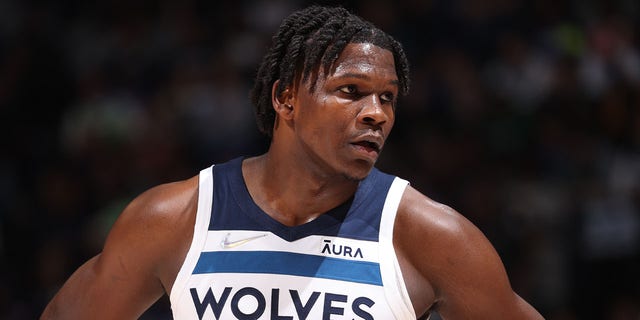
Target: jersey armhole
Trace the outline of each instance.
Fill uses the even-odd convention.
[[[379,244],[380,242],[380,266],[385,295],[390,307],[397,319],[416,319],[415,312],[406,287],[393,244],[393,233],[396,216],[400,201],[405,190],[408,184],[406,180],[396,177],[393,182],[387,194],[382,213],[380,227]]]
[[[205,243],[211,216],[213,193],[213,166],[200,171],[199,177],[198,202],[192,240],[189,249],[182,265],[177,275],[171,290],[170,297],[171,305],[179,305],[186,284],[199,258],[199,254]]]

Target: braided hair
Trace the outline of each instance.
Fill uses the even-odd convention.
[[[254,86],[251,92],[251,101],[254,107],[258,128],[263,134],[272,137],[275,118],[275,112],[272,106],[272,87],[275,81],[279,80],[275,93],[278,97],[287,87],[292,85],[296,77],[296,72],[301,72],[302,82],[308,81],[322,66],[327,70],[349,43],[371,43],[382,48],[389,50],[393,53],[399,84],[400,94],[407,95],[409,87],[409,69],[408,62],[401,44],[387,34],[370,23],[340,7],[332,7],[312,6],[293,13],[283,20],[277,33],[273,38],[271,47],[265,56],[258,70]],[[317,79],[311,79],[313,84]]]

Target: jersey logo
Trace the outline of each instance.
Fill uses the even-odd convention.
[[[336,256],[341,256],[353,258],[364,258],[362,251],[359,247],[354,248],[350,246],[333,243],[331,239],[323,239],[324,245],[321,251],[322,254],[328,254]]]
[[[224,239],[220,244],[223,249],[229,249],[237,247],[245,244],[253,240],[267,236],[267,233],[263,234],[246,238],[238,240],[232,241],[229,239],[231,235],[231,233],[227,233]]]

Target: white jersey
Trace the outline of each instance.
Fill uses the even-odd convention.
[[[392,243],[393,226],[398,205],[407,182],[374,169],[360,184],[354,197],[346,203],[303,225],[292,227],[283,225],[265,213],[252,201],[242,177],[241,166],[242,158],[205,169],[200,174],[198,205],[193,240],[170,293],[171,308],[175,319],[274,319],[281,320],[316,319],[416,319],[402,276]]]

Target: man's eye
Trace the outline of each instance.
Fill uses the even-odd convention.
[[[394,100],[394,95],[390,93],[384,93],[386,94],[382,94],[380,97],[381,100],[387,102],[393,102]]]
[[[347,86],[342,87],[341,86],[340,91],[347,94],[353,94],[357,92],[356,87],[357,86],[351,85],[347,85]]]

